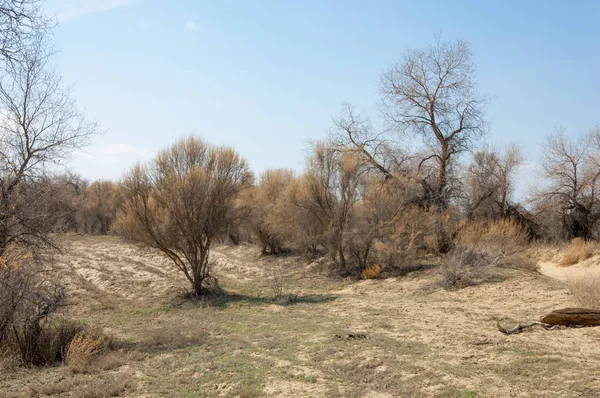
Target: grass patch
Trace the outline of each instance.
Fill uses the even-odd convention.
[[[589,258],[593,256],[595,248],[595,243],[587,241],[581,238],[574,238],[571,242],[565,249],[562,257],[559,263],[560,266],[568,266],[576,264]]]

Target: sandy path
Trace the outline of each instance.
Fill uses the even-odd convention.
[[[554,262],[539,262],[540,272],[543,274],[561,281],[566,281],[570,278],[584,276],[588,273],[593,272],[600,272],[600,264],[599,266],[600,257],[597,256],[575,265],[569,266],[560,266]]]

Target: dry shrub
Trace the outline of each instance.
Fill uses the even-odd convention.
[[[586,241],[581,238],[574,238],[571,242],[565,249],[563,253],[562,259],[560,260],[559,265],[564,266],[568,266],[576,264],[593,256],[595,246],[593,242]]]
[[[478,221],[470,222],[466,221],[461,224],[457,239],[457,245],[461,246],[473,251],[501,258],[507,257],[525,249],[529,242],[529,236],[527,230],[517,222],[511,219],[501,219],[493,220],[486,219]]]
[[[100,330],[85,330],[78,333],[73,339],[68,346],[65,357],[66,364],[73,373],[87,373],[94,357],[106,350],[111,345],[109,339]]]
[[[273,269],[271,280],[271,287],[274,295],[273,299],[275,303],[283,305],[291,304],[297,301],[297,296],[289,292],[288,289],[289,272],[286,268],[281,265],[276,265]]]
[[[600,270],[588,270],[582,275],[568,277],[568,285],[571,292],[580,306],[586,308],[600,310]]]
[[[381,266],[378,264],[372,264],[362,271],[361,274],[362,279],[376,279],[380,277],[382,270]]]
[[[0,351],[5,355],[19,357],[21,363],[27,366],[46,365],[61,361],[66,348],[71,341],[82,328],[78,324],[57,321],[56,314],[65,304],[65,293],[62,287],[46,278],[47,271],[36,257],[25,251],[17,248],[11,248],[0,260]]]
[[[287,276],[286,270],[280,265],[275,265],[272,270],[271,283],[271,288],[273,292],[274,298],[277,299],[281,297],[285,294],[286,286],[285,288]]]
[[[437,255],[447,253],[452,249],[454,239],[457,232],[457,223],[455,215],[451,211],[439,212],[436,208],[432,208],[427,212],[423,213],[422,217],[424,222],[422,229],[425,249],[430,253]]]
[[[439,285],[447,290],[453,290],[458,289],[476,284],[487,278],[489,269],[497,264],[498,260],[485,254],[476,252],[465,248],[456,248],[447,254],[439,270],[440,274]]]
[[[532,257],[527,255],[523,253],[516,253],[502,260],[502,265],[513,268],[516,268],[528,271],[539,272],[539,264]]]

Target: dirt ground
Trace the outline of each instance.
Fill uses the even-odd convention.
[[[113,237],[63,236],[64,253],[57,256],[56,273],[68,289],[72,301],[66,316],[103,329],[114,338],[115,348],[85,374],[73,374],[66,365],[38,369],[0,367],[0,397],[102,397],[115,396],[138,397],[574,397],[600,397],[600,328],[561,329],[550,331],[536,329],[517,335],[504,336],[496,329],[495,318],[511,328],[518,322],[537,320],[552,310],[575,304],[560,273],[554,263],[542,263],[542,271],[554,277],[523,270],[498,268],[489,282],[457,291],[430,288],[438,274],[429,268],[396,277],[356,282],[323,276],[320,262],[309,263],[300,257],[261,257],[257,248],[249,246],[217,247],[212,253],[215,273],[228,296],[196,303],[182,298],[188,286],[183,276],[157,252]],[[272,302],[271,275],[278,266],[286,269],[286,290],[296,295],[294,304],[282,305]]]

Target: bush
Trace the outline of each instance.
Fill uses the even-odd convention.
[[[593,271],[589,270],[582,275],[568,277],[568,285],[571,292],[580,306],[591,309],[600,310],[600,270]]]
[[[109,339],[99,330],[88,330],[81,330],[70,342],[66,351],[65,361],[72,373],[87,373],[93,358],[104,351],[110,344]]]
[[[461,224],[457,239],[457,245],[479,253],[486,254],[490,256],[502,258],[510,256],[520,251],[524,250],[529,242],[529,235],[526,229],[522,225],[511,219],[503,219],[493,220],[485,219],[480,221],[470,222],[466,221]]]
[[[564,250],[562,259],[560,260],[559,265],[564,266],[568,266],[576,264],[580,262],[593,256],[595,246],[593,242],[586,241],[581,238],[574,238],[571,242]]]
[[[287,282],[289,278],[289,273],[284,267],[280,265],[276,265],[273,269],[271,280],[271,288],[273,292],[274,296],[274,301],[278,304],[291,304],[295,301],[297,297],[286,290],[288,290]]]
[[[484,254],[463,248],[456,248],[446,255],[440,269],[440,278],[439,282],[440,286],[447,290],[454,290],[476,284],[487,277],[487,273],[489,269],[497,264],[497,259]]]
[[[34,366],[50,364],[61,360],[66,347],[81,329],[78,325],[66,322],[57,322],[56,313],[65,303],[65,292],[61,286],[50,281],[44,277],[45,273],[40,264],[30,253],[13,248],[0,259],[0,351],[7,355],[17,355],[23,364],[29,366]]]
[[[382,270],[381,266],[378,264],[372,264],[362,271],[361,274],[362,279],[375,279],[379,278],[380,274],[381,274]]]

